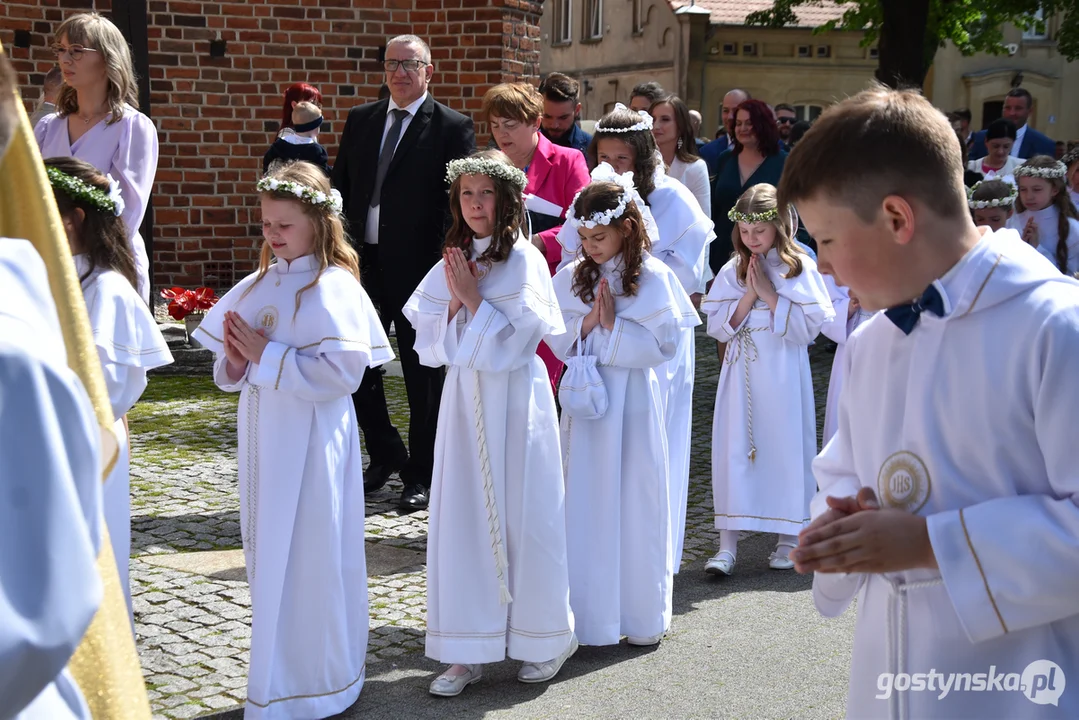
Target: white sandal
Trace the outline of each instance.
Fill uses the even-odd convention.
[[[714,557],[707,561],[705,568],[706,572],[713,575],[724,575],[728,576],[732,574],[735,564],[735,557],[730,551],[724,550],[720,550]]]
[[[467,686],[479,682],[482,678],[482,664],[458,664],[452,666],[434,680],[429,687],[429,694],[444,697],[454,697],[462,693]],[[450,674],[456,666],[464,668],[465,672],[457,674]]]
[[[796,546],[790,545],[785,543],[781,543],[776,546],[776,550],[769,556],[769,568],[776,570],[788,570],[795,568],[795,562],[789,558],[790,552],[794,550]],[[788,548],[787,553],[781,555],[780,548]]]

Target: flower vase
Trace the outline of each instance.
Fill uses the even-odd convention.
[[[184,318],[184,323],[187,334],[187,343],[193,348],[203,348],[202,344],[192,337],[193,332],[198,328],[202,321],[204,316],[201,314],[191,314]]]

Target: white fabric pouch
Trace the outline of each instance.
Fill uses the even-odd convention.
[[[565,372],[561,380],[558,396],[562,410],[574,418],[585,420],[595,420],[603,417],[608,407],[608,398],[604,384],[597,368],[597,357],[591,353],[592,339],[591,334],[587,347],[581,337],[579,327],[577,344],[578,354],[567,358]]]

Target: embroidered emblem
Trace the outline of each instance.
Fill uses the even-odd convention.
[[[477,262],[476,265],[477,282],[481,281],[486,277],[490,270],[490,266],[486,263],[481,262]]]
[[[888,457],[884,462],[878,476],[878,496],[882,504],[916,514],[926,503],[931,491],[931,479],[925,463],[916,455],[908,451],[899,451]]]
[[[276,307],[272,306],[266,306],[259,310],[256,319],[256,329],[262,328],[268,338],[276,328],[278,321],[279,313]]]

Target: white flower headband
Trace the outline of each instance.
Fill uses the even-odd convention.
[[[982,181],[977,183],[968,190],[968,205],[972,210],[1002,207],[1012,207],[1018,195],[1018,189],[1014,184],[1003,181],[1009,188],[1009,195],[1001,198],[995,198],[988,200],[974,200],[973,196],[977,189],[985,183],[990,181]]]
[[[638,112],[641,117],[639,122],[627,128],[613,128],[605,127],[598,123],[595,128],[595,132],[620,133],[624,133],[644,131],[651,131],[653,127],[653,119],[649,112],[642,110]],[[629,110],[626,106],[618,102],[614,108],[615,111],[620,110]]]
[[[338,189],[331,189],[329,194],[311,187],[290,181],[268,177],[264,177],[257,182],[257,190],[261,192],[274,192],[293,195],[300,201],[317,206],[327,208],[336,214],[341,214],[343,207],[342,197]]]
[[[779,218],[778,208],[772,208],[763,212],[757,213],[744,213],[737,211],[733,206],[728,213],[728,219],[733,222],[749,224],[754,224],[775,221]]]
[[[1014,170],[1014,175],[1018,177],[1031,177],[1051,179],[1062,179],[1066,177],[1067,173],[1067,166],[1057,160],[1052,166],[1043,168],[1033,167],[1026,163],[1022,165]]]
[[[64,172],[55,167],[47,166],[46,172],[52,186],[61,190],[73,199],[86,203],[102,211],[109,212],[118,217],[122,215],[125,205],[119,184],[110,174],[106,175],[109,186],[108,193],[98,188]]]
[[[585,227],[591,229],[601,225],[609,225],[624,214],[630,201],[641,201],[633,180],[633,172],[618,174],[609,163],[602,162],[591,172],[592,182],[612,182],[622,187],[622,194],[617,206],[609,210],[593,212],[588,218],[577,218],[574,213],[574,208],[583,190],[578,192],[573,198],[566,215],[566,222],[578,227]]]
[[[463,175],[476,175],[481,174],[492,178],[510,182],[515,185],[523,192],[528,184],[527,175],[519,169],[496,159],[488,157],[468,157],[454,160],[447,164],[446,180],[450,185]]]

